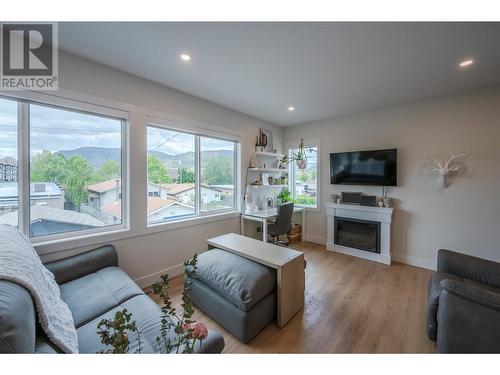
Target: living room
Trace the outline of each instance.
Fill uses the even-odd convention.
[[[392,20],[348,17],[352,22],[290,22],[257,18],[249,22],[181,22],[147,22],[131,15],[109,22],[68,19],[34,18],[22,23],[14,10],[2,23],[2,60],[0,104],[0,353],[9,353],[15,365],[19,353],[34,354],[62,353],[191,353],[204,364],[202,354],[273,354],[277,364],[287,360],[281,354],[365,354],[500,353],[500,198],[500,86],[499,21],[470,22],[464,14],[434,22],[395,15]],[[338,357],[328,356],[317,363],[328,365]],[[160,356],[145,356],[153,367]],[[91,356],[97,367],[103,356]]]

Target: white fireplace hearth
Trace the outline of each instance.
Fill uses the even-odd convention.
[[[377,207],[353,205],[330,203],[326,203],[327,225],[327,241],[326,248],[331,251],[345,254],[389,265],[391,264],[391,226],[393,215],[393,208]],[[379,252],[374,252],[374,249],[368,250],[342,245],[342,240],[337,232],[338,223],[345,222],[349,223],[349,218],[352,223],[370,224],[371,228],[376,228],[376,244]],[[337,218],[337,226],[335,223],[335,218]],[[368,245],[360,243],[365,246],[369,246]]]

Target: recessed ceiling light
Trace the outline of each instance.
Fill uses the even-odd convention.
[[[467,67],[473,64],[474,62],[474,60],[472,59],[468,59],[461,61],[459,64],[460,67],[463,68]]]
[[[189,62],[191,60],[191,56],[187,54],[181,54],[180,56],[181,60],[185,62]]]
[[[293,112],[295,109],[295,107],[293,106],[289,106],[288,109],[288,111]]]

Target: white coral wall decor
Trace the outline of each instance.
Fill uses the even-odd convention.
[[[461,153],[451,154],[447,159],[441,160],[434,156],[430,157],[430,161],[426,164],[425,169],[427,173],[436,176],[437,187],[440,189],[446,189],[449,185],[449,175],[453,173],[457,173],[464,170],[465,167],[463,163],[458,161],[466,156],[466,153],[460,152]]]

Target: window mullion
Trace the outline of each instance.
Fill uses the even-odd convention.
[[[295,161],[293,161],[289,163],[289,179],[288,184],[289,182],[289,189],[293,198],[295,198]],[[293,149],[289,149],[288,152],[290,158],[293,151]]]
[[[19,228],[21,232],[28,236],[30,232],[30,189],[29,166],[30,157],[29,142],[29,104],[18,101],[18,162],[18,212]]]
[[[195,136],[195,210],[196,216],[201,216],[201,166],[200,168],[201,163],[200,146],[200,136]]]

